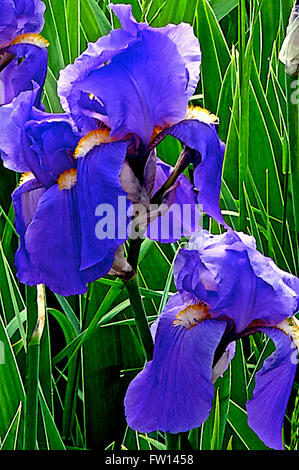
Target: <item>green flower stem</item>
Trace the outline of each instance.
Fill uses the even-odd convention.
[[[179,157],[173,170],[167,179],[158,191],[156,192],[151,201],[152,204],[161,204],[161,203],[166,192],[174,185],[178,178],[184,171],[192,160],[189,149],[184,149]]]
[[[137,278],[137,274],[134,277],[128,280],[123,281],[129,296],[130,301],[132,310],[135,318],[137,329],[141,339],[145,352],[147,360],[151,360],[153,353],[153,341],[152,337],[148,323],[146,314],[142,300],[139,288]]]
[[[37,285],[37,321],[29,342],[28,344],[27,359],[27,384],[25,408],[25,417],[24,450],[36,450],[37,434],[38,410],[38,389],[39,375],[40,353],[40,344],[45,322],[45,294],[43,285]]]
[[[138,332],[140,336],[145,352],[147,360],[151,360],[153,356],[153,352],[154,346],[152,336],[150,331],[139,288],[137,278],[137,273],[131,279],[127,280],[123,280],[128,293]],[[153,197],[151,201],[152,204],[161,204],[162,201],[165,194],[175,183],[177,179],[188,166],[190,162],[190,154],[189,150],[184,149],[179,158],[173,171],[162,186]],[[141,238],[130,241],[128,256],[128,262],[136,273],[137,269],[140,250],[143,239]],[[181,435],[165,433],[166,445],[167,450],[179,450],[181,446]]]
[[[154,346],[152,336],[150,331],[139,288],[137,280],[137,275],[129,280],[125,280],[123,281],[127,290],[130,300],[138,331],[145,351],[146,357],[148,361],[152,359]],[[180,450],[181,446],[181,434],[175,434],[165,433],[166,445],[166,450]]]
[[[290,140],[290,155],[291,175],[291,179],[293,187],[293,191],[297,186],[299,179],[299,105],[297,101],[299,96],[299,94],[296,88],[298,89],[298,82],[299,76],[298,74],[294,76],[287,76],[288,100],[288,111],[289,131],[289,135],[293,136]],[[299,231],[299,201],[298,197],[293,197],[293,202],[295,221],[296,227]]]
[[[140,250],[143,240],[142,236],[141,237],[131,240],[130,239],[130,244],[129,248],[127,261],[131,266],[132,267],[134,272],[137,272],[138,261],[139,257]]]
[[[165,433],[166,441],[166,450],[181,450],[181,434],[179,433],[177,434]]]

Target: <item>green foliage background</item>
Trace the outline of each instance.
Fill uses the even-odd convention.
[[[121,281],[112,278],[102,279],[89,286],[88,294],[66,299],[47,290],[47,321],[40,348],[33,350],[29,342],[36,320],[36,289],[20,285],[15,275],[14,256],[18,242],[10,196],[17,183],[15,173],[0,168],[0,340],[4,343],[5,363],[0,365],[0,449],[7,450],[29,448],[58,450],[67,449],[165,449],[165,439],[162,432],[144,436],[128,428],[124,419],[123,398],[129,382],[145,363],[145,356],[137,332],[126,292]],[[298,108],[290,104],[290,83],[278,58],[293,0],[128,0],[121,3],[131,3],[136,18],[158,26],[185,21],[193,25],[202,49],[201,79],[192,103],[205,107],[220,117],[220,138],[227,143],[222,183],[221,206],[227,222],[234,228],[256,236],[258,249],[272,257],[281,268],[298,275],[298,229],[299,219],[296,171],[298,132]],[[261,333],[237,343],[237,353],[226,373],[216,382],[213,408],[208,419],[201,427],[182,436],[182,447],[189,449],[242,449],[259,450],[267,448],[247,425],[245,404],[254,387],[254,375],[274,347]],[[43,99],[46,109],[52,112],[61,112],[56,88],[59,71],[74,60],[87,46],[87,42],[95,40],[120,24],[110,12],[107,0],[44,0],[46,5],[45,26],[42,35],[50,41],[48,74]],[[150,323],[161,313],[170,293],[175,290],[172,279],[173,263],[179,244],[163,245],[146,239],[141,248],[138,279]],[[286,450],[298,449],[299,399],[297,378],[288,406],[284,426],[284,442]],[[173,165],[179,152],[178,143],[168,137],[159,147],[159,157]],[[216,233],[221,229],[215,222],[205,218],[205,227]],[[31,354],[36,354],[35,371],[28,368]]]

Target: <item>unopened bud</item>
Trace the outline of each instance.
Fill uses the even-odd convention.
[[[294,75],[299,73],[299,0],[297,0],[295,5],[290,16],[288,27],[287,26],[286,36],[281,49],[279,56],[280,61],[285,64],[285,69],[286,73],[290,75]]]

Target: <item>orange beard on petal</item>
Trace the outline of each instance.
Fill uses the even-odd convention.
[[[179,312],[175,317],[173,324],[176,328],[178,326],[182,326],[188,329],[194,327],[206,319],[210,319],[211,318],[208,305],[204,302],[200,300],[199,304],[195,304],[188,306]]]

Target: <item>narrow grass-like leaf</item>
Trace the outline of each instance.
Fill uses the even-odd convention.
[[[5,326],[0,315],[0,340],[1,350],[0,373],[0,437],[3,439],[19,406],[20,402],[24,402],[25,394],[24,388],[16,360]]]
[[[228,421],[243,443],[246,449],[253,450],[264,450],[269,449],[265,445],[250,428],[247,423],[247,413],[237,404],[231,400],[229,410]]]
[[[66,298],[58,294],[55,294],[57,299],[59,302],[65,314],[69,320],[73,328],[76,333],[79,333],[80,329],[80,325],[79,320],[74,311],[69,303]]]
[[[108,34],[111,28],[111,26],[107,18],[100,7],[100,5],[94,0],[86,0],[81,2],[81,13],[80,18],[82,27],[85,33],[88,40],[92,42],[96,41],[99,37]]]
[[[242,340],[241,342],[240,340],[236,342],[236,352],[234,357],[231,362],[231,370],[232,378],[230,394],[231,398],[241,406],[245,406],[248,399],[247,390],[247,380],[245,364],[246,362],[244,355]]]
[[[56,78],[58,77],[59,70],[63,68],[69,61],[68,45],[66,33],[65,1],[66,0],[45,0],[46,7],[45,16],[45,25],[42,34],[49,42],[50,44],[48,57],[49,65]]]
[[[200,42],[202,50],[202,62],[201,66],[202,74],[202,83],[204,95],[204,106],[211,111],[216,112],[217,108],[217,101],[221,87],[223,77],[227,67],[230,62],[230,52],[222,31],[218,23],[212,8],[207,0],[198,0],[196,12],[197,36]]]
[[[55,423],[52,415],[49,409],[41,388],[39,386],[39,404],[44,425],[44,427],[48,448],[50,450],[65,450],[65,446]]]
[[[69,60],[71,64],[75,59],[79,56],[81,51],[80,48],[80,8],[81,0],[67,0],[66,11],[66,22],[67,36],[69,47]]]
[[[229,14],[232,10],[238,6],[238,0],[210,0],[210,3],[214,11],[216,17],[218,21],[222,20],[223,18]]]
[[[162,450],[166,450],[166,445],[160,442],[155,439],[151,438],[146,435],[144,435],[140,434],[139,436],[140,438],[145,440],[152,445],[155,449]]]
[[[22,404],[21,402],[14,417],[8,429],[6,434],[3,439],[0,445],[0,449],[1,451],[6,450],[16,450],[17,446],[18,437],[20,429],[20,425],[22,408]]]
[[[228,412],[231,383],[231,367],[229,367],[222,377],[218,378],[215,385],[215,391],[211,411],[207,420],[203,423],[201,433],[201,441],[200,448],[203,450],[221,450],[225,433]]]

